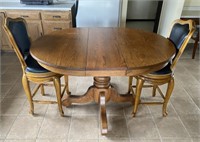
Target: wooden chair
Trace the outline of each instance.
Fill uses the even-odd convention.
[[[193,34],[195,30],[195,25],[194,21],[190,20],[186,21],[180,20],[175,20],[172,25],[172,27],[170,35],[168,39],[173,43],[176,48],[176,54],[174,58],[169,62],[167,66],[166,66],[160,70],[144,75],[136,76],[136,85],[131,86],[133,85],[132,84],[133,77],[129,77],[129,92],[135,93],[134,92],[133,88],[137,86],[137,88],[134,101],[133,116],[135,116],[137,111],[138,105],[141,104],[162,104],[162,110],[163,116],[167,116],[167,105],[173,90],[174,86],[174,71],[175,67],[185,48],[188,42]],[[164,100],[163,102],[142,102],[140,98],[142,89],[142,87],[152,87],[153,89],[152,94],[153,98],[156,94],[156,90],[157,90]],[[158,85],[162,85],[167,83],[168,84],[167,91],[166,89],[166,94],[164,95]],[[144,85],[144,81],[150,83],[150,85]]]
[[[196,52],[198,45],[199,39],[200,37],[199,36],[200,32],[199,34],[200,27],[199,23],[196,24],[198,24],[195,32],[192,37],[192,38],[194,41],[194,46],[192,55],[192,59],[196,58],[195,57]]]
[[[37,103],[50,104],[57,103],[58,105],[59,111],[61,116],[63,116],[64,115],[61,102],[61,98],[63,96],[65,89],[67,93],[69,93],[68,88],[68,78],[66,75],[65,79],[66,85],[64,85],[64,88],[61,94],[61,86],[60,79],[62,75],[51,72],[40,66],[36,60],[31,56],[29,52],[31,43],[26,27],[26,23],[24,19],[20,18],[13,19],[9,18],[5,18],[5,22],[3,27],[5,31],[12,46],[12,47],[16,54],[21,64],[22,69],[23,71],[22,82],[25,92],[26,95],[30,104],[30,113],[34,115],[34,107],[33,103],[35,102]],[[33,98],[37,92],[40,87],[41,89],[41,94],[44,95],[44,83],[49,82],[53,81],[56,91],[57,101],[50,101],[34,100]],[[30,89],[29,82],[37,83],[38,84],[34,90],[32,94]],[[53,84],[49,84],[49,85],[53,85]]]

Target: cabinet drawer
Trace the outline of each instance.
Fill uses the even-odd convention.
[[[43,21],[42,24],[43,22],[43,26],[44,34],[47,34],[51,32],[56,31],[63,30],[64,29],[72,27],[71,26],[71,21]]]
[[[26,19],[27,20],[31,20],[29,19],[33,20],[37,20],[40,19],[40,13],[37,11],[8,11],[6,12],[7,16],[7,17],[16,18],[20,17]]]
[[[71,20],[71,12],[69,11],[65,11],[67,12],[43,12],[41,13],[42,19],[43,20]]]

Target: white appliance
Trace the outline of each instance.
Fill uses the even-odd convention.
[[[121,0],[79,0],[78,7],[78,12],[76,17],[76,21],[77,27],[118,27],[119,25],[121,9]]]

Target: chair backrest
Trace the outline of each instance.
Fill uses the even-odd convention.
[[[24,60],[27,56],[29,53],[30,46],[31,44],[26,27],[26,23],[24,19],[22,18],[18,18],[14,19],[10,18],[6,17],[8,18],[5,18],[5,22],[3,27],[6,33],[11,44],[13,49],[17,55],[19,59],[22,66],[23,71],[25,70],[27,66],[25,60]]]
[[[176,49],[176,53],[175,58],[174,56],[171,66],[171,68],[173,71],[177,62],[181,56],[185,49],[187,44],[189,41],[195,30],[195,22],[192,20],[188,20],[186,21],[178,19],[173,22],[170,34],[169,39],[174,45]]]

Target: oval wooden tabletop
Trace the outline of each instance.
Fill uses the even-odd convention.
[[[46,35],[33,42],[31,46],[31,55],[44,67],[50,70],[50,71],[62,74],[71,75],[78,76],[76,75],[85,76],[132,76],[151,72],[159,69],[166,65],[169,60],[174,56],[175,52],[175,48],[173,44],[167,39],[159,35],[152,33],[139,30],[123,28],[72,28],[65,30],[54,32],[48,35]]]

